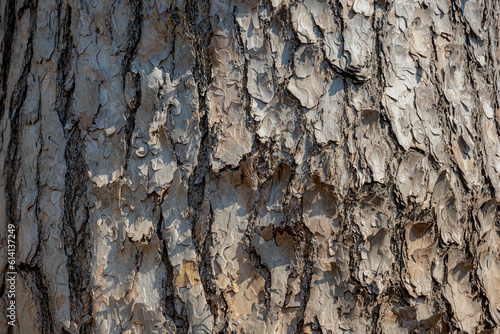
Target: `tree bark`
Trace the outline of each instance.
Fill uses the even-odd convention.
[[[9,333],[500,333],[500,226],[499,221],[500,179],[499,0],[379,0],[228,1],[216,0],[24,1],[0,0],[0,108],[0,305],[0,332]],[[15,266],[9,263],[9,235],[16,239]],[[8,306],[15,300],[15,322],[10,324]],[[10,296],[11,272],[15,272],[15,299]]]

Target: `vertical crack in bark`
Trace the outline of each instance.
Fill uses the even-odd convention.
[[[209,149],[211,142],[211,137],[208,120],[208,107],[206,99],[206,92],[212,81],[212,67],[209,49],[211,43],[212,29],[209,16],[210,4],[207,0],[197,2],[192,0],[188,0],[185,5],[188,22],[188,29],[194,38],[195,60],[194,77],[198,83],[199,104],[198,108],[201,114],[199,125],[201,134],[200,145],[196,166],[188,181],[188,204],[190,209],[191,229],[193,241],[197,251],[198,261],[198,268],[207,301],[215,321],[215,328],[222,327],[227,327],[227,323],[221,324],[216,323],[221,320],[220,309],[217,305],[223,298],[217,288],[212,268],[211,248],[212,244],[211,231],[213,219],[204,220],[201,216],[202,204],[205,194],[205,183],[212,175],[209,157]],[[207,236],[196,233],[201,228],[200,224],[206,224]]]
[[[403,283],[404,281],[403,271],[405,267],[405,260],[407,256],[406,251],[408,246],[405,237],[406,227],[405,223],[409,223],[410,217],[413,215],[407,213],[401,206],[397,206],[395,210],[398,212],[391,237],[391,251],[394,255],[394,259],[393,268],[395,281],[391,285],[392,289],[388,289],[387,292],[393,294],[394,300],[408,307],[408,303],[407,301],[409,296]],[[395,202],[395,193],[393,188],[391,193],[394,198],[394,204]],[[416,220],[414,216],[412,220]],[[411,207],[407,207],[408,210]]]
[[[5,174],[6,186],[5,184],[6,200],[6,222],[15,226],[15,240],[17,240],[18,226],[20,216],[18,204],[19,187],[18,180],[18,173],[20,169],[21,161],[20,151],[22,127],[23,123],[22,114],[22,107],[27,95],[28,87],[28,77],[31,70],[33,51],[33,38],[37,20],[37,10],[38,2],[35,1],[29,4],[30,15],[29,30],[29,36],[24,57],[24,66],[19,79],[15,85],[11,99],[9,110],[9,115],[11,126],[11,136],[9,141],[6,159]],[[53,309],[51,308],[49,295],[47,293],[48,287],[44,273],[40,267],[31,268],[18,263],[18,272],[28,271],[34,274],[36,286],[40,297],[36,301],[39,305],[41,324],[41,333],[51,333],[53,328]],[[6,36],[4,47],[4,57],[2,67],[2,88],[4,91],[2,95],[1,106],[2,117],[5,106],[6,91],[13,38],[15,33],[15,1],[10,1],[7,5],[6,13],[8,16],[8,23],[7,32],[13,34],[10,36]],[[9,331],[14,330],[9,325]],[[17,243],[16,252],[19,246]]]
[[[75,83],[72,68],[74,64],[74,45],[71,31],[72,15],[71,7],[60,2],[58,8],[58,17],[60,24],[57,40],[57,46],[60,55],[57,66],[57,92],[56,109],[61,125],[65,131],[66,144],[64,153],[66,165],[62,227],[63,246],[67,259],[67,264],[70,298],[71,319],[76,323],[79,330],[86,328],[92,331],[93,321],[89,319],[89,323],[82,327],[84,321],[92,315],[92,306],[89,288],[90,282],[90,267],[91,255],[88,251],[91,247],[88,221],[89,217],[89,210],[87,200],[87,188],[88,180],[86,164],[84,154],[84,142],[78,121],[72,125],[70,129],[66,129],[66,124],[73,111],[72,106]]]
[[[43,129],[42,122],[40,122],[39,129],[39,135],[38,140],[40,147],[37,157],[36,164],[36,182],[37,194],[34,205],[37,233],[39,237],[37,247],[35,251],[35,255],[41,252],[41,246],[42,242],[40,237],[43,233],[41,222],[41,218],[40,199],[42,184],[41,180],[42,160],[42,153],[44,150]],[[37,111],[38,115],[38,119],[41,119],[41,101],[39,98],[38,109]],[[28,263],[28,265],[32,265],[32,263]]]
[[[132,19],[129,23],[127,28],[128,38],[127,43],[127,47],[125,51],[125,55],[121,63],[122,67],[122,75],[124,78],[126,74],[131,72],[131,66],[132,62],[136,55],[139,42],[142,34],[143,14],[143,4],[141,0],[131,0],[130,4],[131,8]],[[123,89],[125,86],[125,80],[123,83]]]
[[[361,201],[360,194],[362,192],[356,193],[351,189],[349,194],[344,199],[344,212],[345,224],[343,224],[342,237],[343,242],[352,246],[349,249],[349,269],[351,277],[358,287],[362,285],[356,274],[358,270],[361,258],[362,236],[358,225],[354,223],[354,205]],[[353,222],[350,225],[349,222]]]
[[[137,73],[132,75],[133,77],[135,89],[135,94],[133,98],[127,106],[127,122],[125,128],[125,133],[126,151],[125,158],[124,171],[127,170],[128,164],[130,159],[132,146],[133,134],[135,128],[136,114],[141,104],[142,93],[141,92],[141,78],[139,73]]]
[[[177,329],[175,334],[188,333],[189,324],[187,319],[186,312],[178,313],[176,305],[176,298],[174,292],[174,277],[175,279],[174,270],[169,258],[167,248],[167,241],[163,236],[162,230],[163,222],[163,215],[161,205],[162,199],[159,203],[156,210],[160,210],[159,220],[156,231],[158,237],[160,241],[161,250],[160,255],[166,269],[166,276],[162,285],[163,287],[162,298],[164,302],[162,311],[166,317],[172,319]]]
[[[31,282],[35,286],[32,286],[32,295],[38,305],[40,311],[39,318],[39,329],[41,334],[50,334],[54,333],[54,306],[51,302],[52,298],[51,297],[52,294],[45,274],[40,266],[33,266],[22,264],[19,268],[19,273],[18,280],[23,277]],[[14,327],[9,326],[9,330]]]
[[[89,289],[91,275],[90,270],[91,254],[89,250],[91,246],[89,219],[89,209],[87,199],[87,186],[88,182],[87,169],[84,154],[84,141],[77,123],[67,134],[67,142],[65,153],[66,167],[64,201],[63,228],[62,232],[65,252],[68,258],[67,267],[69,278],[70,303],[72,320],[81,328],[86,318],[92,316],[92,303]],[[89,324],[82,327],[92,326],[92,319]]]
[[[13,111],[13,106],[11,101],[9,113],[11,130],[11,137],[8,146],[5,170],[5,177],[6,183],[5,187],[6,197],[6,220],[7,224],[13,224],[17,226],[19,215],[17,205],[18,190],[16,186],[16,180],[19,169],[20,162],[19,157],[19,146],[21,126],[20,113],[20,107],[17,111]],[[5,97],[5,93],[2,96],[2,102]],[[9,15],[15,17],[14,12]],[[16,230],[16,237],[17,235],[17,228]],[[15,98],[11,98],[12,101]]]
[[[229,323],[227,312],[228,307],[227,302],[222,293],[218,288],[212,270],[212,249],[213,241],[212,237],[213,215],[212,207],[210,207],[210,216],[208,226],[207,235],[203,243],[201,250],[201,261],[200,276],[204,285],[205,292],[207,296],[213,317],[215,321],[214,326],[214,332],[222,333],[227,331]]]
[[[28,271],[34,276],[35,283],[39,294],[39,299],[38,299],[41,312],[41,333],[44,334],[54,333],[54,325],[53,321],[54,317],[54,306],[51,302],[52,298],[51,297],[49,286],[45,275],[40,267],[36,267]]]
[[[59,53],[59,57],[57,65],[57,74],[56,78],[57,82],[57,89],[56,110],[63,128],[65,127],[73,98],[74,88],[74,77],[71,73],[73,54],[72,52],[74,48],[73,39],[71,32],[71,25],[72,9],[68,4],[65,8],[63,17],[63,4],[61,0],[58,5],[58,13],[59,27],[57,39],[57,46]]]
[[[301,293],[303,297],[303,302],[301,306],[302,310],[302,317],[306,314],[307,307],[310,297],[312,277],[314,272],[313,272],[315,261],[317,257],[317,246],[314,240],[314,236],[305,223],[303,216],[303,198],[297,201],[297,205],[300,209],[299,215],[300,223],[300,230],[298,236],[302,237],[303,242],[301,244],[302,252],[305,261],[304,266],[304,272],[301,278]],[[303,333],[304,329],[304,319],[301,319],[299,323],[299,333]]]
[[[127,105],[127,123],[125,127],[126,145],[126,151],[124,169],[125,171],[127,169],[131,154],[132,138],[135,127],[135,123],[136,113],[141,104],[142,93],[141,92],[141,76],[140,71],[137,73],[132,73],[132,62],[136,55],[140,39],[142,35],[143,13],[143,5],[142,0],[133,0],[130,2],[131,8],[131,13],[133,17],[129,23],[127,29],[128,35],[127,48],[121,64],[122,66],[122,76],[123,84],[122,89],[125,90],[126,80],[126,75],[128,74],[132,75],[134,85],[135,89],[135,93],[131,101],[126,101]]]
[[[383,66],[382,62],[386,59],[382,44],[382,39],[381,39],[384,26],[384,22],[386,21],[386,16],[384,12],[381,17],[377,17],[377,12],[383,10],[380,6],[378,9],[377,7],[373,15],[372,26],[375,32],[375,50],[377,61],[377,75],[378,85],[376,85],[376,89],[378,94],[379,99],[379,103],[378,103],[380,110],[383,110],[382,101],[382,95],[386,87],[385,78],[383,72]]]
[[[453,319],[453,314],[454,314],[452,306],[445,295],[443,287],[448,284],[448,275],[445,275],[449,272],[448,261],[449,254],[445,253],[443,260],[443,272],[445,273],[443,280],[443,284],[440,290],[441,292],[441,301],[443,302],[445,309],[445,314],[443,315],[443,319],[446,325],[449,326],[449,333],[457,333],[461,332],[459,328],[456,325]]]
[[[0,88],[1,92],[0,97],[0,121],[2,120],[4,115],[5,109],[5,101],[7,93],[7,86],[11,60],[12,46],[16,28],[16,16],[15,10],[16,0],[9,0],[6,4],[4,11],[4,17],[7,19],[3,27],[4,31],[4,38],[1,46],[2,50],[2,62],[0,70]]]
[[[336,14],[335,16],[339,23],[340,33],[340,41],[341,49],[339,50],[339,54],[342,54],[344,51],[344,34],[346,22],[345,24],[344,19],[342,13],[343,7],[343,3],[339,1],[331,1],[330,6],[331,4],[332,12]],[[338,71],[341,72],[343,71]]]
[[[246,115],[246,127],[251,129],[252,133],[255,133],[257,129],[257,122],[254,121],[251,115],[251,99],[248,88],[248,73],[249,59],[248,52],[246,46],[243,41],[241,35],[241,30],[240,26],[237,21],[236,15],[238,6],[234,6],[232,14],[233,18],[233,23],[234,35],[238,50],[239,50],[240,54],[244,56],[243,71],[242,75],[241,90],[241,98],[244,108]],[[265,43],[268,41],[266,39]]]

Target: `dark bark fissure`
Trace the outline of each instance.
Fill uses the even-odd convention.
[[[209,32],[206,26],[203,32],[194,28],[199,19],[200,14],[198,8],[194,3],[188,2],[186,6],[190,26],[196,42],[196,65],[194,73],[194,77],[198,82],[199,103],[198,108],[201,114],[199,125],[201,134],[197,165],[194,170],[188,181],[188,203],[191,213],[191,228],[198,253],[200,253],[203,240],[199,240],[195,233],[198,222],[202,202],[205,195],[205,183],[207,179],[211,174],[210,162],[208,155],[210,137],[208,119],[208,108],[206,100],[206,91],[211,81],[211,68],[210,57],[208,53],[208,46],[210,42]],[[208,18],[204,17],[201,22],[205,22],[204,24],[209,25]]]
[[[142,92],[141,91],[141,73],[132,73],[132,62],[136,56],[140,39],[142,34],[143,14],[143,5],[142,0],[133,0],[130,2],[132,19],[127,28],[128,39],[124,57],[121,64],[122,68],[122,76],[123,84],[122,88],[124,91],[127,84],[127,80],[126,75],[129,74],[132,76],[132,83],[134,85],[135,93],[131,100],[132,101],[126,101],[127,105],[127,120],[125,128],[125,135],[126,149],[124,170],[127,170],[128,164],[130,159],[136,115],[137,111],[141,105]]]
[[[9,115],[13,114],[10,120],[11,126],[11,135],[8,147],[6,160],[5,177],[6,183],[5,187],[6,197],[6,220],[7,224],[12,224],[17,227],[19,216],[19,210],[17,206],[18,198],[18,188],[16,184],[17,174],[19,170],[20,162],[19,156],[20,134],[21,129],[20,128],[21,123],[20,116],[20,108],[15,112],[9,109]],[[4,234],[8,234],[6,230]],[[17,228],[16,229],[16,237],[17,235]]]
[[[92,255],[89,251],[91,247],[89,219],[89,211],[87,195],[88,174],[84,154],[84,141],[77,123],[67,134],[67,143],[65,151],[66,166],[63,225],[62,233],[65,253],[68,258],[67,266],[69,281],[71,316],[80,329],[92,327],[92,320],[87,324],[83,324],[86,317],[92,315],[92,304],[90,290],[91,271],[90,264]]]
[[[136,116],[137,110],[140,108],[142,95],[141,88],[141,78],[139,73],[135,73],[137,74],[132,74],[135,91],[135,95],[134,96],[127,106],[127,119],[125,127],[125,137],[126,149],[125,158],[124,171],[126,171],[128,166],[132,150],[133,133],[135,128]]]
[[[294,30],[291,17],[291,11],[289,7],[283,6],[274,12],[274,18],[270,18],[275,20],[274,24],[277,25],[285,42],[285,46],[288,50],[284,53],[290,57],[287,62],[290,66],[291,71],[293,68],[293,61],[295,53],[300,46],[299,38],[297,32]],[[278,82],[276,91],[278,96],[278,104],[285,104],[285,99],[290,99],[297,110],[300,110],[300,103],[296,97],[288,91],[287,87],[292,76],[291,75],[284,78],[284,80],[280,83]],[[304,129],[302,121],[300,125],[300,130],[303,131]]]
[[[29,3],[29,36],[24,57],[24,66],[20,78],[16,84],[11,98],[9,110],[9,115],[11,126],[11,136],[9,141],[6,159],[5,173],[6,187],[5,185],[6,199],[6,222],[15,226],[15,240],[17,240],[18,226],[20,215],[18,204],[20,186],[18,178],[18,174],[21,164],[20,148],[21,144],[22,122],[23,122],[22,111],[23,104],[26,99],[28,88],[28,76],[31,71],[33,52],[33,38],[36,27],[38,2]],[[40,315],[40,329],[42,333],[51,333],[53,328],[53,308],[49,301],[49,287],[42,269],[38,263],[34,267],[18,263],[18,278],[25,273],[32,275],[37,289],[36,293],[37,297],[36,302],[38,304]],[[2,76],[2,85],[7,85],[9,64],[12,45],[12,40],[15,34],[15,26],[11,27],[10,24],[15,25],[15,1],[8,3],[6,12],[9,16],[8,21],[9,26],[7,31],[13,35],[7,37],[4,52],[7,61],[2,64],[2,71],[7,71]],[[5,91],[2,95],[2,114],[4,109]],[[8,330],[9,334],[13,331],[13,327],[9,326]],[[18,245],[16,245],[16,252],[18,249]]]
[[[382,94],[386,87],[385,78],[383,74],[383,60],[386,59],[382,43],[382,34],[384,26],[384,22],[386,22],[386,13],[384,9],[376,6],[375,12],[373,16],[372,26],[375,32],[375,50],[377,71],[376,72],[376,80],[378,81],[375,85],[377,92],[378,100],[379,100],[377,105],[379,106],[380,110],[383,110],[382,101]],[[382,10],[381,17],[377,17],[380,11]]]
[[[233,30],[238,50],[240,55],[244,56],[244,61],[242,71],[242,81],[240,90],[242,102],[245,111],[246,117],[246,125],[254,134],[257,129],[257,123],[253,119],[251,115],[251,99],[248,88],[248,72],[249,60],[248,51],[242,39],[241,34],[242,36],[241,29],[236,19],[238,10],[238,6],[234,6],[232,11],[233,21]],[[264,42],[267,43],[267,40]]]
[[[66,126],[67,121],[73,116],[74,72],[72,71],[75,59],[73,52],[75,47],[71,30],[72,18],[72,8],[60,2],[58,6],[58,13],[59,27],[57,41],[57,47],[60,55],[57,66],[57,90],[56,109],[61,125],[64,129],[66,142],[64,155],[66,164],[62,234],[64,251],[67,257],[67,266],[69,283],[71,318],[75,323],[80,331],[93,331],[93,320],[87,320],[87,324],[83,324],[84,320],[92,316],[92,304],[89,290],[91,275],[90,269],[91,255],[89,251],[91,247],[89,220],[89,209],[87,201],[87,188],[88,180],[85,156],[85,143],[78,121],[72,120],[73,123],[69,129]]]
[[[441,289],[441,300],[445,309],[445,313],[443,316],[444,323],[450,328],[450,332],[460,332],[460,329],[456,325],[453,316],[454,313],[451,305],[444,293],[443,289]],[[448,277],[447,273],[449,272],[448,262],[448,253],[443,251],[443,267],[444,277],[442,287],[446,286],[448,283]]]
[[[189,324],[185,310],[179,314],[177,311],[176,298],[174,292],[175,288],[174,283],[175,276],[174,269],[170,261],[168,250],[167,241],[163,236],[162,230],[163,226],[163,214],[161,208],[161,200],[156,209],[160,211],[159,220],[156,232],[160,242],[160,252],[162,261],[166,269],[166,275],[163,285],[162,283],[163,288],[162,299],[164,303],[162,310],[166,317],[172,319],[176,327],[176,334],[184,334],[188,332]]]
[[[4,31],[4,38],[2,44],[2,62],[0,70],[0,88],[1,92],[0,97],[0,121],[2,120],[4,115],[5,109],[5,100],[7,96],[7,86],[11,61],[10,60],[11,57],[13,40],[15,35],[16,27],[16,14],[15,12],[16,0],[9,0],[6,4],[4,12],[4,17],[7,19],[3,27]]]
[[[5,177],[7,181],[5,186],[6,200],[6,229],[4,232],[7,236],[7,224],[14,224],[16,227],[15,231],[16,239],[17,241],[17,229],[19,218],[19,210],[17,206],[18,198],[18,189],[16,189],[16,181],[20,163],[18,154],[19,148],[19,135],[20,127],[19,112],[17,112],[15,117],[11,121],[11,126],[12,128],[8,151],[7,160],[9,163],[6,167]],[[4,279],[4,283],[2,287],[1,296],[4,297],[5,287],[5,277]],[[13,328],[9,326],[9,334],[13,332]],[[4,273],[9,271],[6,266],[3,271]],[[16,250],[18,249],[18,245],[16,245]]]
[[[74,59],[72,50],[74,50],[73,39],[71,32],[72,9],[68,4],[64,9],[61,1],[58,6],[58,15],[59,27],[57,39],[57,48],[59,52],[59,57],[57,65],[57,89],[56,110],[61,124],[64,129],[71,109],[71,104],[73,100],[74,86],[74,75],[71,74],[73,59]]]
[[[209,109],[207,103],[206,92],[212,82],[212,69],[211,56],[209,51],[211,43],[212,29],[210,22],[210,3],[206,0],[197,2],[190,0],[185,4],[188,28],[194,39],[193,44],[195,51],[195,60],[194,77],[197,82],[199,104],[198,109],[201,114],[199,125],[201,136],[196,166],[188,181],[188,203],[190,211],[192,238],[199,258],[198,267],[207,302],[214,318],[214,332],[222,331],[228,326],[225,308],[226,302],[218,288],[214,278],[211,247],[213,243],[211,232],[213,221],[213,216],[210,208],[210,218],[203,217],[203,203],[205,196],[205,190],[206,182],[214,177],[210,165],[209,152],[213,139],[210,133],[208,118]],[[206,233],[196,232],[206,230]]]
[[[492,76],[490,81],[493,88],[493,96],[494,106],[497,111],[500,106],[500,72],[497,70],[495,70],[496,66],[499,62],[498,57],[494,57],[495,47],[498,51],[498,37],[500,34],[500,30],[492,30],[488,31],[489,40],[493,42],[490,45],[490,53],[491,67],[487,69],[488,76]],[[497,132],[500,133],[500,116],[498,112],[494,116]],[[492,1],[495,7],[492,11],[497,13],[500,9],[500,4],[496,1]],[[493,24],[497,19],[492,17],[491,21],[494,21],[490,24]],[[493,34],[494,36],[490,35]]]
[[[206,295],[208,296],[207,301],[210,305],[211,311],[214,317],[214,333],[223,333],[227,332],[229,319],[227,312],[228,306],[223,294],[217,287],[213,273],[212,252],[213,241],[212,236],[213,214],[212,207],[210,207],[210,213],[209,224],[206,238],[205,238],[201,252],[201,260],[203,264],[200,269],[200,275],[202,278]]]
[[[305,224],[303,216],[303,202],[302,198],[299,200],[295,199],[294,207],[299,209],[298,215],[299,219],[298,223],[299,225],[299,230],[297,236],[301,241],[299,245],[304,258],[304,266],[303,273],[301,277],[301,294],[303,302],[301,307],[302,313],[302,319],[299,320],[299,324],[298,333],[304,333],[304,325],[305,325],[303,317],[306,312],[307,307],[310,297],[311,285],[313,273],[314,265],[316,261],[317,245],[314,240],[314,235]]]
[[[127,30],[128,39],[124,57],[121,64],[122,68],[122,77],[124,78],[126,74],[131,72],[132,62],[137,54],[137,50],[142,33],[143,15],[143,2],[140,0],[133,0],[130,2],[131,10],[131,14],[132,18],[128,25]],[[125,80],[123,84],[125,86]]]
[[[40,266],[35,266],[21,265],[19,276],[25,276],[34,286],[33,296],[37,303],[40,311],[39,318],[39,329],[42,334],[49,334],[54,333],[54,316],[55,312],[53,303],[51,303],[52,298],[50,297],[52,294],[49,283],[45,274]]]

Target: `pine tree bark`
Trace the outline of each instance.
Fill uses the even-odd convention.
[[[500,228],[498,210],[500,195],[500,149],[499,30],[500,2],[493,0],[396,0],[392,1],[344,0],[261,1],[223,0],[20,1],[0,0],[0,65],[0,269],[0,332],[9,333],[500,333]],[[16,312],[15,326],[9,325],[9,236],[15,236]]]

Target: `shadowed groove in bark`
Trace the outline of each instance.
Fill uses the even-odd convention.
[[[31,274],[34,280],[38,293],[37,303],[39,304],[41,333],[54,333],[54,316],[55,312],[51,297],[52,292],[48,283],[46,275],[38,263],[35,267],[26,267]],[[22,91],[23,91],[22,101],[25,101],[27,90],[27,74],[31,69],[33,50],[33,35],[36,28],[37,16],[37,12],[38,0],[30,4],[30,35],[28,43],[26,60],[25,64],[27,64],[25,68],[26,73],[23,72],[21,78],[25,78]],[[16,115],[20,114],[21,103],[19,103],[19,109]],[[41,256],[41,254],[37,254],[34,256]]]
[[[304,333],[304,325],[306,325],[303,318],[306,311],[310,296],[311,287],[314,265],[316,260],[317,248],[317,244],[315,243],[313,234],[305,224],[303,216],[303,202],[302,198],[299,200],[294,199],[295,204],[299,211],[298,231],[297,236],[302,238],[303,241],[299,243],[305,261],[304,266],[303,274],[301,277],[301,292],[303,300],[301,308],[302,310],[302,320],[300,318],[298,332],[300,333]]]
[[[124,170],[127,170],[131,154],[132,147],[133,133],[135,128],[136,116],[137,111],[140,107],[142,94],[141,89],[141,75],[138,73],[132,75],[135,92],[134,96],[127,106],[127,119],[125,129],[125,137],[126,149]]]
[[[57,89],[56,110],[63,128],[65,127],[70,111],[73,98],[74,88],[74,75],[70,78],[73,57],[72,56],[72,52],[74,48],[71,30],[72,10],[70,5],[68,3],[64,9],[63,6],[63,2],[60,1],[57,8],[59,25],[57,41],[57,47],[60,54],[57,65]]]
[[[343,8],[343,3],[339,1],[331,1],[330,5],[331,5],[332,10],[335,15],[335,19],[338,23],[340,30],[340,42],[341,48],[339,52],[342,53],[344,52],[344,48],[345,40],[344,34],[346,29],[346,23],[342,14]],[[331,68],[339,75],[346,79],[351,80],[354,84],[358,84],[362,83],[365,79],[358,77],[355,73],[351,73],[351,70],[347,69],[342,69],[337,67],[330,64]]]
[[[233,10],[233,29],[238,51],[240,54],[245,56],[242,70],[241,97],[242,102],[246,115],[246,125],[252,129],[252,133],[256,131],[256,123],[251,115],[251,98],[248,89],[248,65],[249,61],[248,52],[246,46],[243,42],[241,35],[242,33],[239,25],[236,19],[238,7],[234,5]],[[264,42],[267,43],[267,40]]]
[[[385,81],[383,74],[382,64],[384,59],[386,59],[382,45],[381,35],[383,31],[384,25],[386,18],[386,10],[380,6],[377,5],[373,17],[372,22],[372,26],[375,32],[375,52],[377,65],[376,76],[379,84],[375,86],[378,88],[380,101],[378,105],[381,111],[383,109],[381,96],[386,86]],[[377,17],[377,14],[382,10],[381,17]]]
[[[188,332],[189,325],[187,319],[185,308],[183,308],[183,312],[180,314],[177,312],[176,299],[174,292],[175,287],[174,282],[175,277],[174,273],[174,269],[170,261],[167,249],[167,241],[163,236],[162,230],[163,226],[163,214],[161,210],[161,203],[159,203],[156,210],[160,210],[159,221],[157,225],[156,233],[159,239],[161,252],[160,253],[161,259],[166,269],[166,276],[162,286],[162,297],[163,303],[162,312],[169,318],[173,320],[176,327],[176,334],[184,334]]]
[[[135,127],[136,115],[137,111],[141,105],[142,92],[141,89],[141,75],[140,70],[136,73],[132,73],[132,62],[136,56],[139,43],[142,34],[143,14],[143,4],[142,0],[132,0],[130,3],[132,18],[128,25],[127,29],[128,39],[124,57],[121,64],[122,68],[123,91],[125,91],[126,83],[126,75],[130,74],[132,77],[135,93],[131,101],[127,101],[127,120],[125,128],[125,137],[126,149],[124,170],[127,169],[131,153],[132,139]]]
[[[9,0],[6,4],[4,11],[4,15],[7,19],[5,23],[3,28],[5,32],[1,47],[2,49],[2,61],[0,69],[0,121],[2,120],[5,112],[5,101],[7,94],[7,85],[9,73],[10,65],[11,61],[10,61],[12,50],[12,45],[16,29],[16,14],[15,12],[16,0]]]
[[[41,268],[37,267],[35,268],[31,268],[28,272],[32,274],[39,294],[38,299],[41,312],[41,333],[44,334],[54,333],[54,325],[53,321],[54,317],[54,307],[51,302],[49,286],[46,277]]]
[[[19,268],[19,273],[18,280],[27,280],[31,283],[33,298],[38,306],[39,314],[39,326],[38,328],[42,334],[49,334],[54,333],[54,306],[51,302],[51,297],[52,292],[49,287],[46,276],[43,272],[42,268],[38,266],[32,266],[21,264]],[[13,329],[13,327],[9,326],[9,330]],[[27,285],[29,288],[30,284]]]
[[[6,186],[5,184],[6,200],[6,222],[15,226],[15,240],[17,240],[18,231],[19,215],[18,199],[19,193],[18,173],[21,162],[20,150],[22,126],[22,106],[26,98],[28,87],[27,88],[28,75],[31,70],[31,64],[33,53],[33,36],[36,28],[37,12],[37,0],[29,5],[30,13],[29,37],[27,43],[26,52],[24,55],[24,65],[23,70],[18,82],[15,84],[15,88],[10,102],[9,115],[11,126],[11,136],[8,145],[8,150],[6,159],[5,174]],[[42,296],[46,290],[45,277],[39,268],[36,277],[36,285]],[[15,20],[10,17],[11,16],[15,17],[15,2],[9,2],[7,11],[9,18],[8,24],[15,24]],[[41,311],[41,317],[46,323],[51,324],[52,314],[48,306],[46,309]],[[11,36],[6,39],[6,48],[11,48],[12,43]],[[7,85],[7,79],[8,73],[4,73],[6,76],[2,76],[3,84]],[[10,65],[3,63],[2,70],[8,71]],[[4,106],[4,98],[5,94],[2,94],[2,113]],[[14,35],[15,31],[14,27],[7,29]],[[11,50],[8,50],[7,59],[10,63],[10,56]],[[18,270],[23,271],[18,262]],[[37,301],[43,304],[44,300],[40,299]],[[19,245],[16,244],[16,253],[18,250]],[[9,331],[14,330],[10,326]],[[44,301],[48,301],[48,297]]]
[[[203,206],[201,205],[205,196],[206,179],[212,175],[209,157],[209,149],[212,142],[208,119],[209,110],[206,99],[206,92],[212,81],[212,66],[209,48],[211,44],[212,28],[210,22],[210,4],[208,0],[201,1],[187,0],[185,6],[188,28],[193,37],[193,44],[195,51],[195,66],[193,75],[197,82],[198,94],[198,109],[201,115],[199,126],[201,137],[196,166],[188,181],[188,204],[190,209],[191,229],[193,241],[197,252],[199,273],[207,301],[215,321],[215,331],[228,327],[223,305],[218,305],[223,298],[215,282],[212,266],[211,248],[212,244],[211,230],[213,222],[212,215],[205,221],[201,215]],[[202,228],[206,229],[208,234],[200,236],[195,232]]]
[[[210,207],[210,214],[208,230],[201,251],[200,257],[203,265],[200,266],[200,276],[204,285],[206,295],[209,296],[208,301],[215,320],[214,327],[214,332],[221,333],[226,333],[228,329],[228,325],[227,302],[222,293],[217,287],[212,270],[212,253],[211,249],[213,245],[212,231],[213,221],[213,214],[212,207]]]
[[[92,315],[92,306],[89,288],[91,274],[90,269],[91,260],[89,251],[91,244],[88,222],[87,186],[88,181],[84,150],[84,141],[78,121],[69,129],[65,129],[65,135],[66,143],[64,155],[66,164],[66,169],[64,191],[64,202],[62,228],[63,245],[67,260],[68,279],[69,283],[71,317],[80,331],[90,326],[88,330],[92,330],[92,321],[82,328],[84,317]],[[65,7],[61,1],[58,5],[58,15],[59,25],[57,49],[58,47],[60,55],[57,66],[57,92],[56,109],[62,127],[65,128],[68,119],[72,114],[72,108],[74,88],[74,77],[71,73],[73,62],[73,55],[74,45],[71,31],[72,15],[72,9],[68,3]]]
[[[350,277],[356,284],[358,287],[362,285],[356,274],[358,270],[361,257],[362,241],[363,241],[359,227],[356,223],[348,224],[354,221],[354,216],[353,212],[355,203],[360,202],[361,198],[360,193],[355,193],[351,190],[349,194],[343,199],[344,203],[344,217],[345,221],[343,221],[342,240],[345,243],[350,244],[349,251],[349,265]]]
[[[202,13],[198,7],[197,3],[189,1],[186,4],[186,10],[191,32],[194,36],[195,56],[196,63],[194,71],[194,76],[198,83],[199,104],[198,108],[201,114],[199,125],[200,131],[202,135],[200,141],[200,146],[198,154],[198,162],[188,182],[188,203],[191,213],[191,228],[197,249],[200,254],[200,247],[201,243],[197,241],[197,237],[194,233],[199,214],[200,205],[204,197],[205,187],[205,181],[207,174],[211,172],[208,154],[208,150],[210,139],[210,134],[208,120],[208,109],[206,99],[206,91],[211,82],[211,66],[210,57],[208,53],[208,47],[211,41],[210,36],[211,27],[206,13],[209,9],[206,2],[201,5],[205,7]],[[196,28],[199,21],[204,28]]]
[[[453,316],[454,313],[452,307],[450,303],[442,291],[441,295],[441,299],[445,307],[446,311],[443,317],[443,319],[446,324],[450,329],[449,333],[450,332],[460,332],[460,330],[455,323]],[[448,278],[446,274],[450,269],[449,270],[448,263],[448,252],[447,252],[443,254],[443,269],[445,273],[443,282],[442,286],[445,286],[448,282]]]
[[[96,332],[95,329],[95,324],[93,319],[91,319],[81,325],[78,333],[81,334],[92,334]]]
[[[89,251],[91,248],[89,225],[89,210],[87,200],[87,191],[88,177],[86,163],[84,157],[84,143],[78,123],[67,133],[68,138],[65,152],[66,168],[65,183],[63,224],[62,233],[65,252],[68,259],[67,266],[69,277],[70,304],[72,320],[77,324],[80,330],[82,330],[83,320],[86,316],[92,314],[92,303],[89,288],[91,275],[90,270],[91,254]]]
[[[131,72],[131,65],[137,53],[137,50],[142,33],[143,15],[143,4],[142,0],[131,0],[130,4],[132,19],[129,23],[127,28],[127,32],[128,38],[126,43],[127,45],[124,57],[121,64],[122,68],[122,77],[124,78],[127,73]],[[123,84],[125,88],[125,80]]]

